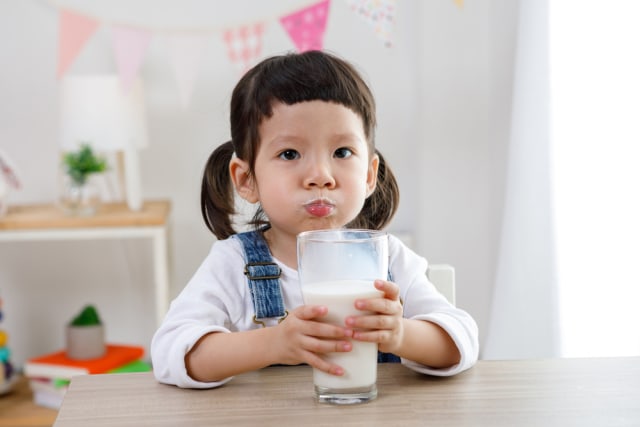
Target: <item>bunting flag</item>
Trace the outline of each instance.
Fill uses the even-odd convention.
[[[330,0],[324,0],[288,15],[281,17],[280,20],[281,24],[287,32],[299,52],[303,52],[311,50],[321,50],[323,47],[323,40],[327,22]]]
[[[346,0],[352,11],[358,15],[374,28],[376,34],[384,43],[389,48],[392,44],[392,34],[394,25],[397,0]]]
[[[260,56],[262,49],[262,41],[265,24],[261,22],[239,27],[238,28],[225,30],[223,34],[223,39],[227,48],[227,53],[230,60],[243,74],[247,71],[256,59]]]
[[[57,76],[59,78],[66,72],[87,41],[93,34],[99,25],[98,21],[88,17],[61,8],[59,16],[58,63]]]
[[[115,51],[116,64],[122,85],[125,91],[128,91],[132,84],[135,80],[145,52],[151,39],[151,33],[143,30],[119,26],[113,26],[112,29],[114,52]]]
[[[243,24],[233,28],[184,29],[177,31],[162,29],[148,29],[109,22],[60,7],[58,12],[59,30],[57,76],[61,77],[66,73],[89,39],[96,31],[99,25],[107,25],[111,31],[116,66],[124,90],[130,89],[137,76],[152,37],[161,32],[166,32],[168,56],[174,71],[181,103],[184,107],[189,104],[205,44],[211,33],[221,33],[226,47],[228,57],[234,66],[244,73],[253,65],[262,54],[264,32],[267,25],[266,19],[256,23]],[[327,28],[330,0],[309,0],[310,6],[276,17],[299,52],[323,49],[324,37]],[[373,26],[378,37],[382,38],[387,46],[391,46],[391,37],[397,0],[346,0],[351,9]],[[464,0],[453,0],[461,8]]]
[[[188,106],[196,79],[206,39],[203,35],[172,35],[167,38],[168,55],[175,73],[180,98],[183,108]]]

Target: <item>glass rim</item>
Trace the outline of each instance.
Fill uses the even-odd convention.
[[[297,235],[297,240],[311,241],[316,242],[349,242],[368,241],[388,237],[388,233],[382,230],[366,229],[355,229],[342,228],[338,229],[323,229],[303,231]],[[356,235],[345,237],[346,233],[352,233]]]

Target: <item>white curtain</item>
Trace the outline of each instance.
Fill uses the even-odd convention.
[[[574,357],[640,355],[640,184],[640,24],[640,3],[621,0],[563,0],[555,1],[521,0],[520,5],[504,214],[490,322],[482,357],[490,359],[569,356]]]
[[[640,355],[640,178],[640,24],[640,3],[623,0],[565,0],[550,3],[550,32],[552,147],[554,196],[560,305],[560,324],[563,356],[607,356]]]
[[[489,328],[481,357],[487,359],[551,357],[559,355],[557,295],[550,183],[550,145],[548,35],[548,8],[546,0],[524,1],[520,4],[516,50],[511,125],[503,218],[494,291]]]

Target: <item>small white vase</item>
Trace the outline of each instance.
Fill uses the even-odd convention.
[[[100,206],[101,201],[99,190],[90,177],[82,184],[78,183],[66,176],[64,183],[60,200],[61,205],[66,214],[78,216],[90,216],[95,215]]]
[[[66,331],[66,350],[67,356],[71,359],[82,360],[93,359],[101,357],[105,354],[106,349],[104,337],[104,330],[103,325],[98,325],[78,326],[68,325]]]

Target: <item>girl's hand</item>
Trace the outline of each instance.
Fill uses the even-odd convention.
[[[292,311],[280,324],[273,328],[276,333],[276,337],[273,343],[274,349],[277,353],[276,358],[282,364],[295,364],[306,363],[313,367],[333,375],[339,376],[344,374],[343,368],[323,359],[320,355],[332,352],[351,352],[352,346],[347,338],[350,331],[342,327],[320,322],[320,319],[327,314],[328,308],[324,306],[303,305]]]
[[[404,337],[403,309],[399,297],[399,287],[394,283],[377,279],[374,284],[377,289],[385,293],[382,298],[360,299],[355,301],[355,307],[359,310],[371,313],[358,316],[350,316],[345,319],[346,326],[352,329],[352,338],[360,341],[377,342],[380,351],[394,353],[400,348]]]

